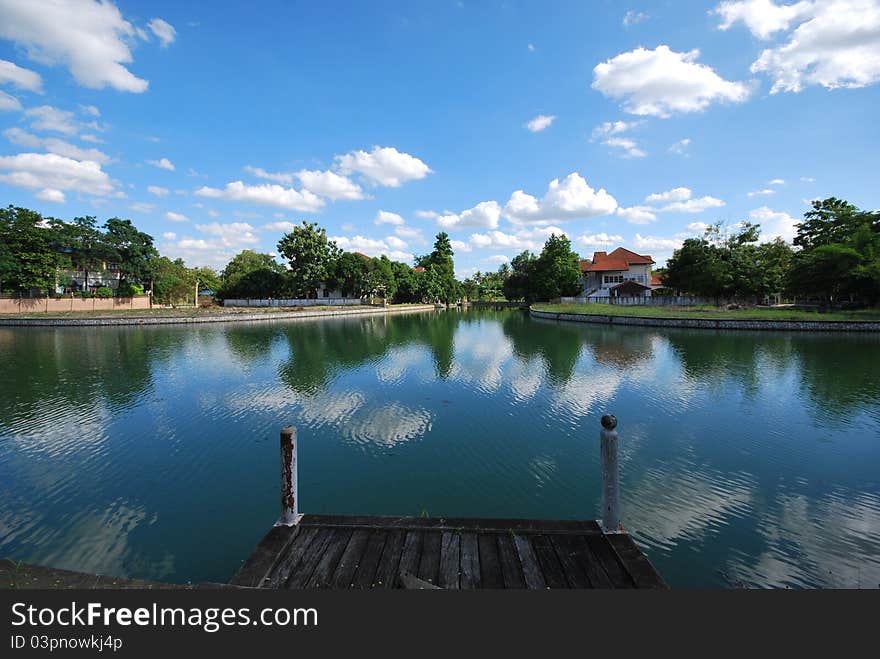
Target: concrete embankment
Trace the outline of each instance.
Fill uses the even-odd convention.
[[[297,319],[337,316],[360,315],[376,315],[415,312],[434,311],[434,305],[402,305],[387,307],[369,307],[353,309],[326,309],[318,310],[226,313],[209,313],[193,316],[131,316],[88,318],[24,318],[0,317],[0,326],[50,326],[55,327],[80,326],[155,325],[231,322]]]
[[[699,329],[801,331],[875,332],[880,332],[880,321],[824,321],[729,319],[670,318],[637,317],[633,316],[616,316],[604,314],[583,314],[548,312],[530,309],[530,316],[560,321],[633,326],[694,328]]]

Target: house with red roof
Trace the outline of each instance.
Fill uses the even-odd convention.
[[[654,262],[651,256],[638,254],[621,247],[619,247],[609,253],[595,251],[592,259],[585,259],[580,262],[583,285],[582,297],[590,298],[601,297],[650,297],[652,290],[662,286],[658,280],[656,286],[651,271]]]

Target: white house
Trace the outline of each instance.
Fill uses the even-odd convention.
[[[652,256],[640,255],[624,248],[619,247],[609,253],[595,251],[592,260],[587,259],[580,261],[583,287],[581,297],[590,298],[615,297],[650,297],[652,290],[663,286],[657,278],[652,276],[651,267],[654,263]]]

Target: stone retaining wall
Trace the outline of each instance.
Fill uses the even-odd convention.
[[[720,319],[674,318],[661,318],[576,314],[546,312],[530,309],[530,316],[555,320],[604,324],[659,327],[679,327],[705,329],[815,331],[876,332],[880,332],[880,321],[820,321]]]
[[[434,311],[434,305],[413,305],[397,307],[381,307],[358,309],[342,309],[290,312],[240,313],[233,314],[196,316],[192,317],[160,317],[82,318],[34,318],[30,319],[14,318],[0,318],[0,326],[104,326],[127,325],[157,325],[272,320],[299,319],[332,316],[397,313],[410,312]]]

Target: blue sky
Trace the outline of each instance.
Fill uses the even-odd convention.
[[[621,245],[663,262],[682,240],[712,222],[760,221],[765,236],[789,238],[811,199],[835,195],[870,210],[879,207],[876,159],[880,66],[880,0],[676,2],[259,2],[157,2],[74,0],[0,0],[0,189],[6,202],[65,219],[80,215],[127,217],[154,237],[162,254],[221,269],[242,248],[273,252],[281,234],[303,219],[318,222],[346,249],[408,261],[427,250],[440,229],[452,236],[458,276],[496,267],[526,248],[538,251],[549,233],[564,231],[582,256]]]

